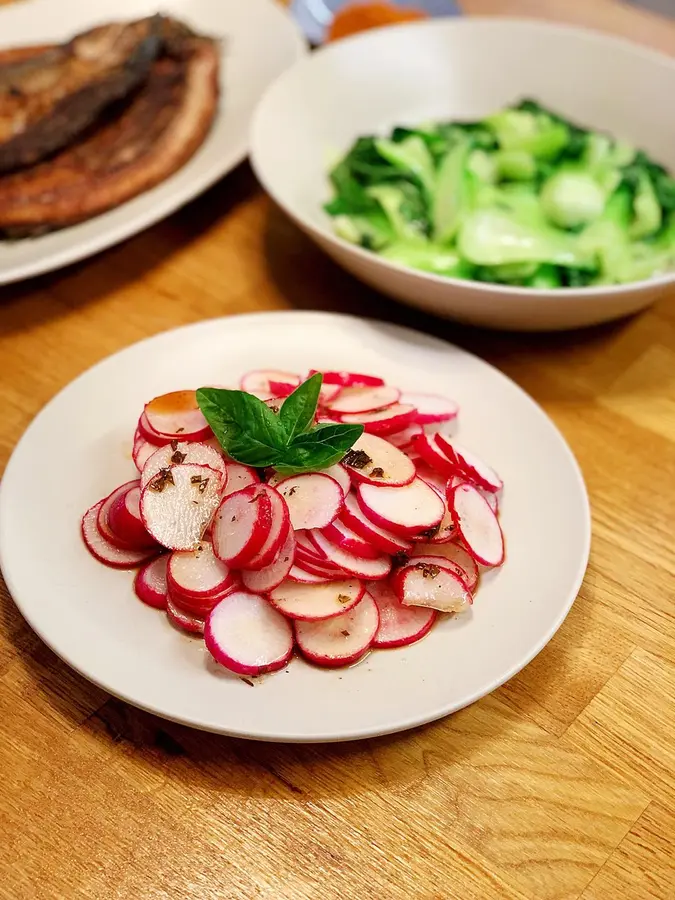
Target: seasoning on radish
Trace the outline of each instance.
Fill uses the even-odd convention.
[[[286,581],[270,592],[270,601],[274,607],[289,618],[300,620],[315,621],[326,619],[341,615],[355,606],[362,598],[365,588],[361,580],[351,579],[350,580],[311,584]]]
[[[354,444],[344,457],[343,464],[347,469],[353,481],[394,486],[402,486],[411,482],[415,476],[415,466],[407,455],[387,441],[375,435],[364,433]]]
[[[325,667],[339,667],[349,665],[359,660],[371,647],[379,626],[379,614],[375,602],[367,592],[353,609],[333,618],[317,621],[295,621],[295,635],[298,646],[304,657],[310,661]]]
[[[329,475],[317,473],[305,473],[286,478],[276,484],[276,489],[284,499],[288,507],[292,527],[297,530],[321,528],[327,525],[336,518],[344,502],[344,493],[339,483]]]
[[[161,544],[169,549],[186,550],[196,548],[220,503],[221,474],[205,465],[183,464],[161,472],[148,482],[141,494],[140,508],[144,525],[150,534]]]
[[[413,561],[397,570],[392,583],[395,592],[404,606],[426,607],[448,613],[459,613],[465,611],[473,601],[471,593],[458,575],[439,565]]]
[[[145,487],[148,482],[163,469],[168,469],[178,464],[195,464],[206,465],[220,473],[221,477],[221,491],[227,483],[227,469],[221,453],[204,443],[172,440],[169,444],[156,448],[141,470],[141,488]]]
[[[425,482],[417,476],[410,484],[400,487],[394,487],[366,484],[359,485],[357,492],[358,502],[364,514],[379,526],[409,537],[436,531],[443,518],[446,508],[443,499]]]

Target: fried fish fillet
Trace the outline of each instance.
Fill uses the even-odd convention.
[[[76,142],[42,163],[0,177],[0,230],[12,238],[34,235],[82,221],[115,207],[161,182],[183,165],[201,145],[211,126],[218,104],[219,49],[214,40],[196,35],[175,20],[164,19],[162,25],[162,52],[152,65],[148,77],[130,98],[109,108],[92,128]]]
[[[162,17],[154,16],[131,23],[115,23],[95,28],[74,38],[66,44],[39,49],[35,52],[13,51],[0,55],[0,173],[37,162],[68,144],[94,122],[109,104],[125,97],[145,79],[161,48]]]

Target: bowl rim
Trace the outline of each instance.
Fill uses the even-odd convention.
[[[383,33],[429,29],[457,30],[464,29],[526,28],[545,33],[564,33],[570,38],[589,40],[641,57],[646,61],[675,70],[675,59],[664,52],[645,46],[626,38],[591,28],[524,17],[492,16],[459,17],[448,16],[401,23],[368,30],[325,45],[300,59],[280,75],[266,90],[257,105],[250,127],[250,163],[256,177],[265,191],[277,205],[304,230],[361,259],[394,272],[399,272],[417,280],[442,286],[475,290],[480,293],[498,293],[511,298],[526,296],[546,300],[593,298],[597,301],[614,300],[617,296],[649,288],[664,288],[675,283],[675,271],[648,278],[615,285],[599,285],[571,288],[538,288],[482,282],[425,272],[388,259],[343,239],[328,227],[318,224],[307,215],[292,208],[284,201],[266,175],[258,157],[258,130],[276,93],[300,70],[312,66],[316,58],[341,52],[344,46],[367,44],[382,37]]]

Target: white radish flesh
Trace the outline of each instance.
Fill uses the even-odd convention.
[[[453,477],[459,473],[459,467],[455,458],[447,455],[441,447],[438,441],[438,435],[429,435],[423,434],[413,439],[412,449],[417,452],[427,465],[446,479]]]
[[[423,434],[423,430],[421,425],[413,423],[401,431],[388,436],[387,440],[396,447],[406,452],[411,449],[414,439]]]
[[[134,441],[132,453],[133,461],[140,474],[149,457],[158,449],[156,445],[150,442],[137,432]]]
[[[255,593],[265,593],[279,586],[287,577],[294,563],[295,555],[295,533],[289,528],[288,535],[275,560],[265,568],[255,571],[244,571],[241,576],[244,587]]]
[[[438,446],[449,456],[453,454],[459,468],[459,473],[472,483],[488,491],[497,492],[503,487],[503,481],[495,471],[475,454],[455,441],[451,441],[443,435],[437,435]]]
[[[415,408],[410,405],[395,403],[383,410],[377,410],[365,413],[345,414],[341,415],[341,422],[348,424],[363,424],[366,432],[383,436],[400,432],[407,428],[414,420]]]
[[[284,479],[276,485],[276,489],[285,500],[288,507],[292,527],[297,530],[321,528],[330,523],[338,514],[344,502],[344,493],[336,480],[327,475],[316,473],[305,473]]]
[[[460,570],[459,574],[468,586],[469,590],[473,591],[478,581],[479,572],[475,560],[462,546],[456,543],[448,543],[438,546],[430,543],[416,546],[412,556],[413,560],[424,557],[444,559],[458,566]]]
[[[457,575],[439,566],[422,563],[411,563],[398,571],[394,584],[394,588],[402,604],[406,606],[416,606],[434,609],[442,612],[457,613],[465,611],[472,604],[472,596],[465,584]]]
[[[387,582],[378,582],[367,585],[367,591],[373,598],[378,608],[379,616],[379,626],[372,647],[383,648],[391,648],[405,646],[418,641],[428,633],[436,620],[436,611],[419,607],[407,607],[402,604]]]
[[[373,523],[362,511],[355,495],[351,494],[346,497],[344,506],[340,516],[340,521],[350,528],[361,537],[383,552],[393,555],[410,551],[413,545],[410,541],[396,534]]]
[[[273,395],[270,385],[270,381],[285,383],[291,383],[297,386],[300,384],[300,377],[296,374],[278,370],[254,370],[245,374],[240,381],[240,389],[254,395],[264,400],[270,399]]]
[[[198,405],[195,390],[183,390],[165,394],[155,398],[147,404],[144,411],[147,423],[155,433],[172,439],[198,441],[202,438],[208,438],[212,432]]]
[[[493,512],[498,516],[500,507],[499,494],[501,492],[494,492],[485,489],[474,483],[474,486],[489,504]],[[470,483],[468,479],[463,475],[461,476],[456,476],[448,482],[447,491],[448,492],[453,488],[460,484]]]
[[[144,524],[149,533],[161,544],[169,549],[186,550],[194,549],[201,539],[219,504],[221,479],[220,473],[206,466],[185,464],[176,466],[166,473],[161,472],[148,483],[141,493],[141,512]]]
[[[422,555],[411,558],[409,562],[410,565],[426,564],[432,566],[437,566],[453,573],[466,585],[467,589],[473,590],[469,583],[470,579],[465,569],[455,562],[444,557],[429,555]]]
[[[313,532],[312,536],[328,561],[342,570],[358,577],[370,580],[378,580],[386,577],[391,569],[391,559],[385,555],[380,555],[372,559],[366,559],[354,555],[342,549],[327,539],[319,532]]]
[[[309,621],[322,620],[340,615],[352,608],[361,600],[365,589],[361,581],[354,579],[343,581],[334,581],[326,583],[304,584],[287,580],[270,593],[270,601],[278,611],[290,618]]]
[[[316,584],[325,583],[333,579],[329,576],[322,576],[314,574],[303,568],[301,564],[297,563],[291,568],[288,574],[288,580],[303,584]]]
[[[196,549],[189,551],[176,551],[171,554],[168,569],[168,579],[172,592],[189,595],[196,599],[212,597],[223,592],[232,581],[232,574],[229,567],[215,556],[211,543],[202,539]]]
[[[148,533],[142,521],[140,510],[140,486],[135,486],[117,498],[111,505],[108,515],[108,523],[112,532],[134,549],[143,549],[147,547],[156,547],[156,542]]]
[[[290,659],[293,648],[293,633],[289,622],[260,595],[245,591],[238,591],[230,595],[218,604],[208,617],[204,634],[206,647],[217,662],[235,673],[245,675],[259,675],[283,668]]]
[[[340,414],[364,413],[384,408],[398,402],[400,395],[400,391],[393,387],[384,385],[379,387],[345,387],[335,400],[328,405],[330,412]]]
[[[320,470],[318,474],[326,475],[338,482],[345,496],[348,494],[351,488],[351,479],[348,472],[342,464],[336,464],[324,470]]]
[[[169,596],[166,607],[167,617],[171,623],[180,630],[187,632],[191,634],[200,635],[204,634],[205,626],[205,618],[201,616],[193,615],[186,612],[179,608],[171,597]]]
[[[317,622],[295,621],[295,634],[299,649],[305,658],[321,666],[330,667],[338,667],[348,665],[357,661],[369,650],[377,632],[379,624],[379,616],[375,600],[366,592],[359,603],[351,610],[339,616]]]
[[[125,569],[135,568],[155,555],[157,551],[152,549],[135,551],[121,549],[110,543],[101,533],[98,527],[98,516],[104,501],[102,500],[87,511],[82,519],[81,530],[84,542],[90,553],[99,561],[110,567]]]
[[[226,461],[226,467],[227,477],[224,489],[220,490],[223,497],[227,496],[252,485],[260,483],[260,479],[256,471],[251,467],[231,461]]]
[[[134,590],[139,599],[147,605],[157,609],[166,609],[168,592],[167,577],[167,571],[168,555],[164,554],[145,564],[138,572],[134,581]]]
[[[355,443],[342,462],[354,481],[395,486],[401,486],[411,482],[415,476],[415,466],[406,454],[387,441],[375,435],[364,433]]]
[[[157,446],[162,446],[170,442],[171,438],[157,432],[151,426],[144,411],[138,421],[137,431],[143,439]]]
[[[231,568],[243,567],[259,552],[266,540],[272,524],[272,508],[269,495],[262,485],[252,485],[223,499],[214,518],[212,529],[213,552],[219,559]]]
[[[353,555],[366,559],[374,559],[381,555],[379,548],[363,538],[338,519],[322,529],[323,535],[330,541],[341,549]]]
[[[417,409],[415,420],[419,425],[425,425],[453,420],[458,415],[459,407],[456,402],[438,395],[421,393],[411,393],[405,392],[401,398],[401,402],[411,404]]]
[[[258,570],[264,568],[273,562],[285,541],[291,527],[288,507],[283,497],[275,490],[267,485],[260,485],[260,490],[264,489],[268,494],[271,504],[272,521],[266,538],[261,548],[255,556],[247,562],[246,569]]]
[[[160,448],[156,448],[143,467],[141,475],[141,487],[145,487],[148,482],[163,469],[167,469],[179,464],[196,464],[208,466],[221,474],[221,490],[227,483],[227,472],[225,463],[221,454],[205,443],[172,441],[171,443]]]
[[[425,482],[419,477],[409,484],[401,487],[393,487],[365,484],[358,485],[357,496],[362,510],[375,524],[406,536],[419,535],[437,528],[443,518],[446,508],[443,499]]]
[[[475,487],[464,484],[451,489],[448,500],[457,529],[469,553],[481,564],[492,567],[502,565],[504,558],[504,539],[498,519],[485,499]]]

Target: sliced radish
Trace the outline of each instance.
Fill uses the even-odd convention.
[[[207,599],[222,593],[232,583],[233,577],[229,567],[216,557],[211,542],[202,540],[196,549],[189,551],[175,551],[171,555],[168,567],[168,583],[173,594],[190,596],[196,600]]]
[[[499,492],[494,492],[483,488],[476,484],[473,485],[489,504],[493,512],[498,516],[500,507]],[[462,475],[458,475],[448,481],[446,493],[459,484],[470,483],[468,479]]]
[[[138,572],[134,581],[134,590],[139,599],[147,605],[157,609],[166,609],[168,592],[167,577],[167,571],[168,555],[165,554],[157,557],[144,565]]]
[[[341,421],[346,424],[363,424],[366,432],[383,436],[401,432],[409,427],[414,420],[416,410],[413,406],[405,404],[395,403],[385,409],[368,412],[341,415]]]
[[[256,571],[244,571],[241,576],[244,587],[253,592],[264,593],[272,590],[282,583],[287,577],[294,563],[295,555],[295,535],[292,529],[289,529],[286,540],[279,551],[275,560],[266,567]]]
[[[271,390],[270,381],[295,384],[296,388],[300,383],[300,377],[295,374],[279,370],[254,370],[245,374],[240,381],[240,389],[255,395],[264,400],[269,399],[274,396],[274,392]]]
[[[364,559],[344,550],[329,540],[320,532],[314,531],[312,536],[329,562],[337,566],[342,570],[358,577],[370,580],[378,580],[386,577],[391,569],[391,559],[384,554],[371,559]]]
[[[453,573],[466,585],[467,589],[472,590],[467,573],[460,565],[447,558],[435,555],[423,555],[419,556],[415,555],[406,564],[414,565],[425,564],[433,566],[437,566]]]
[[[157,551],[152,549],[134,551],[121,549],[110,543],[100,532],[98,526],[98,518],[100,510],[105,501],[101,500],[87,511],[82,520],[81,527],[82,537],[87,548],[97,560],[111,567],[126,569],[134,568],[155,555]]]
[[[246,569],[257,570],[265,568],[273,563],[287,538],[288,532],[291,527],[288,507],[283,497],[274,489],[266,485],[260,485],[260,489],[267,491],[271,504],[271,510],[272,520],[265,540],[261,548],[255,556],[246,563]]]
[[[384,439],[364,432],[347,453],[342,462],[354,481],[374,484],[403,485],[410,483],[415,478],[415,466],[406,454]]]
[[[454,573],[437,565],[412,562],[398,570],[393,581],[393,587],[403,606],[416,606],[434,609],[444,612],[459,613],[467,609],[472,603],[472,596],[465,583]]]
[[[345,372],[330,371],[322,373],[324,385],[336,385],[342,387],[367,387],[371,388],[384,386],[385,382],[381,378],[365,374]],[[308,377],[320,372],[317,370],[310,370]]]
[[[227,479],[225,484],[225,488],[221,491],[223,497],[230,495],[251,485],[260,483],[260,479],[255,469],[251,467],[232,461],[227,461],[226,465]]]
[[[422,434],[413,439],[412,448],[417,452],[427,465],[447,479],[459,473],[459,466],[454,456],[452,458],[447,455],[441,447],[438,439],[440,435],[430,435]]]
[[[436,423],[453,420],[458,415],[459,407],[456,402],[438,395],[421,393],[411,393],[405,392],[401,398],[401,402],[413,405],[417,411],[415,421],[421,425]]]
[[[319,665],[327,667],[338,667],[348,665],[357,661],[369,650],[377,632],[379,624],[379,615],[375,600],[366,592],[359,603],[352,609],[339,616],[319,621],[295,621],[296,639],[300,650],[305,658]]]
[[[211,436],[212,432],[198,405],[195,390],[183,390],[165,394],[155,398],[147,404],[144,411],[146,420],[153,432],[166,437],[179,440],[197,441]]]
[[[340,515],[340,521],[365,540],[383,552],[393,555],[410,551],[413,545],[410,541],[394,533],[375,524],[363,513],[355,495],[351,494],[346,497],[344,506]]]
[[[418,535],[436,530],[443,518],[446,508],[444,501],[425,481],[418,477],[410,484],[400,487],[394,487],[366,484],[358,485],[357,497],[362,510],[375,524],[406,536]]]
[[[291,619],[310,621],[322,620],[341,615],[354,607],[362,598],[365,588],[362,582],[356,579],[318,584],[303,584],[287,580],[270,593],[270,602],[282,613]]]
[[[425,545],[417,545],[412,555],[413,561],[419,557],[430,557],[444,559],[460,567],[460,575],[472,592],[475,588],[479,573],[475,560],[461,545],[454,543],[449,543],[438,546],[430,543]]]
[[[288,574],[288,580],[303,584],[316,584],[329,582],[333,579],[329,576],[322,576],[314,574],[307,570],[297,562],[291,569]]]
[[[229,495],[223,499],[214,518],[212,533],[213,550],[217,557],[231,568],[247,565],[263,547],[272,525],[272,507],[270,495],[263,485],[255,484]]]
[[[339,385],[322,384],[319,392],[319,396],[318,400],[319,404],[327,404],[333,401],[340,393],[342,389]],[[291,394],[299,385],[297,384],[273,381],[269,381],[270,391],[280,398],[284,398]]]
[[[114,490],[103,502],[98,515],[98,528],[103,537],[109,542],[120,549],[127,550],[133,550],[144,549],[135,546],[113,531],[110,522],[110,512],[120,498],[125,497],[128,492],[139,485],[139,481],[137,479],[125,483]]]
[[[290,659],[293,649],[293,632],[287,620],[260,595],[245,591],[238,591],[230,595],[218,604],[208,617],[204,634],[206,647],[217,662],[237,674],[250,675],[259,675],[283,668]]]
[[[165,547],[176,550],[193,550],[201,539],[219,504],[221,479],[220,473],[204,465],[183,464],[161,472],[150,481],[142,491],[140,508],[144,525],[150,534]]]
[[[388,441],[401,450],[406,451],[411,448],[414,439],[424,433],[421,425],[413,423],[401,431],[388,436]]]
[[[444,515],[436,533],[428,537],[428,542],[441,544],[453,540],[456,536],[456,527],[446,501],[447,487],[446,479],[441,476],[423,462],[417,465],[417,475],[429,484],[443,500],[446,507]]]
[[[303,570],[319,577],[323,580],[332,581],[347,579],[353,577],[351,573],[346,572],[326,560],[318,562],[303,559],[297,563]]]
[[[298,556],[312,560],[320,561],[323,557],[322,553],[318,549],[311,537],[309,532],[301,531],[296,531],[296,553]]]
[[[380,554],[380,549],[367,540],[362,537],[338,519],[337,519],[321,530],[323,535],[330,541],[341,549],[355,556],[367,559],[376,559]]]
[[[108,514],[108,523],[112,532],[135,549],[143,549],[147,547],[156,547],[156,542],[148,533],[142,521],[140,510],[140,487],[137,485],[117,497],[110,507]]]
[[[175,440],[160,448],[156,448],[143,467],[141,477],[141,487],[145,487],[149,480],[159,473],[163,469],[168,469],[179,464],[196,464],[208,466],[221,474],[221,489],[226,485],[227,479],[226,465],[221,454],[205,443],[193,442],[180,442]]]
[[[291,525],[295,530],[321,528],[330,523],[338,514],[344,502],[344,493],[339,483],[328,475],[316,473],[305,473],[283,479],[276,485],[276,489],[285,500],[289,510]]]
[[[324,470],[320,470],[318,474],[326,475],[338,482],[345,496],[349,493],[351,486],[351,479],[348,472],[342,464],[336,464]]]
[[[453,453],[461,472],[467,480],[487,491],[496,492],[502,489],[503,481],[494,470],[471,451],[457,443],[439,434],[437,438],[438,446],[450,457]]]
[[[504,558],[504,541],[499,521],[488,503],[475,487],[465,484],[461,484],[451,489],[448,500],[456,526],[469,553],[481,564],[492,567],[502,565]]]
[[[407,607],[402,604],[387,582],[375,582],[368,585],[367,590],[377,604],[379,615],[379,626],[372,647],[383,648],[391,648],[405,646],[417,642],[428,633],[436,620],[436,610],[417,607]]]
[[[384,385],[377,387],[347,387],[343,389],[336,399],[329,404],[328,408],[332,414],[341,414],[364,413],[382,409],[398,402],[400,395],[400,391],[393,387]]]
[[[141,472],[148,458],[157,450],[157,446],[147,440],[137,430],[134,440],[132,456],[136,468]]]
[[[189,633],[199,635],[204,634],[205,628],[205,618],[201,616],[189,614],[178,607],[173,598],[169,597],[166,606],[167,617],[171,623],[178,628]]]
[[[231,593],[242,589],[242,583],[236,573],[232,573],[226,587],[221,592],[211,595],[191,595],[178,591],[173,584],[169,586],[169,598],[176,608],[186,614],[204,619],[219,602]]]
[[[162,446],[170,442],[171,438],[163,435],[157,432],[151,427],[146,415],[144,411],[139,419],[138,423],[137,430],[141,437],[149,442],[158,446]]]

